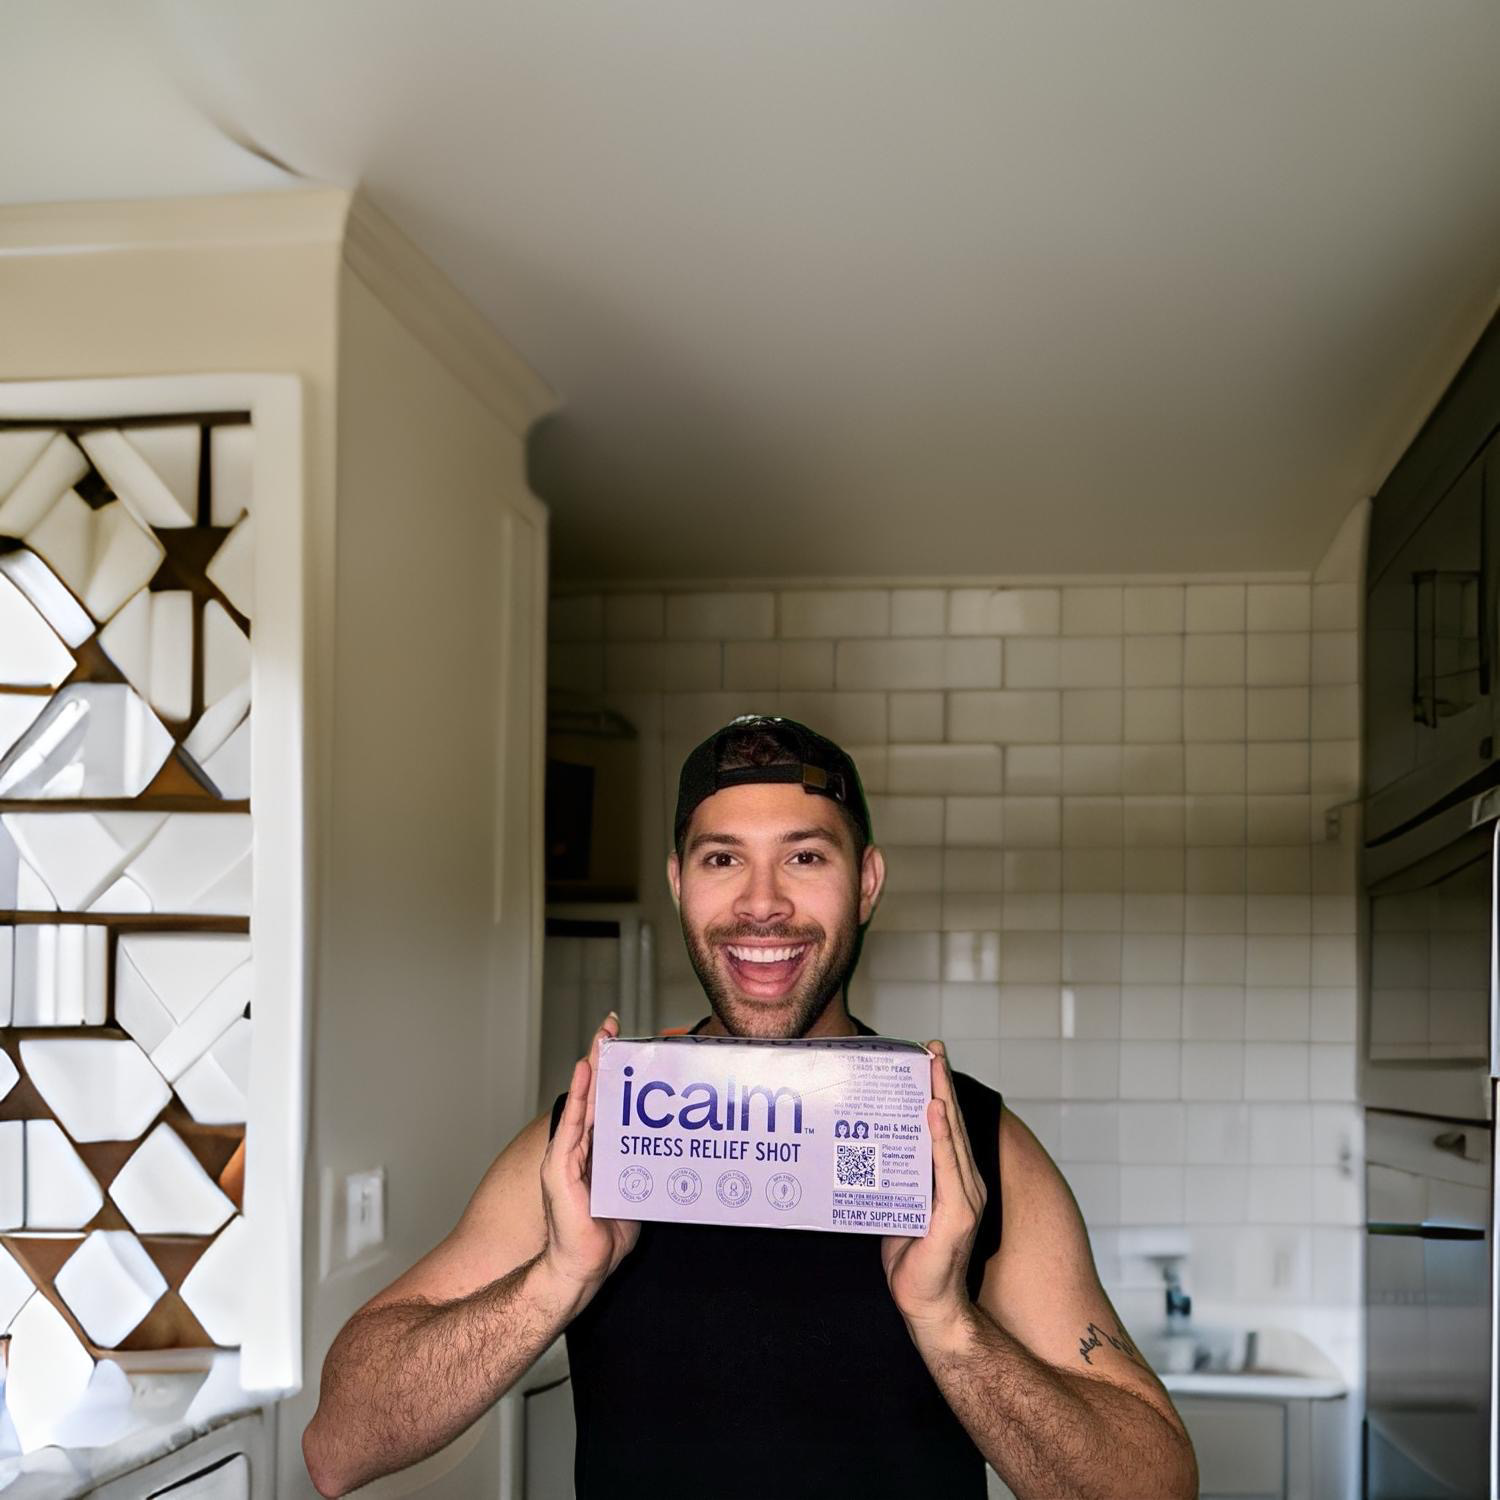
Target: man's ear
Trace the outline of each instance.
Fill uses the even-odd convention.
[[[860,876],[859,923],[861,927],[870,920],[876,910],[885,883],[886,869],[882,851],[874,845],[868,845],[864,851],[862,858]]]
[[[669,855],[667,863],[667,876],[669,885],[675,905],[680,909],[681,889],[681,864],[675,849]]]

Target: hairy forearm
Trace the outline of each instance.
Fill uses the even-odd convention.
[[[1037,1358],[978,1307],[971,1306],[960,1320],[940,1332],[912,1334],[941,1392],[982,1453],[1021,1500],[1179,1500],[1190,1500],[1197,1492],[1196,1466],[1190,1443],[1176,1426],[1150,1403],[1105,1380],[1070,1374]]]
[[[318,1410],[302,1441],[309,1471],[321,1495],[342,1495],[377,1476],[413,1464],[451,1442],[499,1399],[561,1332],[586,1299],[553,1279],[540,1255],[470,1295],[444,1304],[418,1300],[387,1304],[356,1315],[338,1335],[325,1361]]]

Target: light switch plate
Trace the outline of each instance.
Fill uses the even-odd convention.
[[[325,1166],[320,1177],[320,1237],[319,1274],[324,1279],[357,1265],[362,1266],[381,1258],[385,1241],[386,1168],[381,1166],[344,1173]]]

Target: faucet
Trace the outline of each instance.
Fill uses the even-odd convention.
[[[1165,1305],[1167,1330],[1169,1334],[1184,1333],[1191,1315],[1191,1297],[1184,1291],[1175,1265],[1169,1262],[1163,1266],[1163,1276],[1165,1284]]]

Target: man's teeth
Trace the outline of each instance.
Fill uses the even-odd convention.
[[[741,962],[765,964],[788,961],[800,955],[805,949],[805,945],[774,948],[750,947],[738,947],[727,944],[727,950],[732,957]]]

